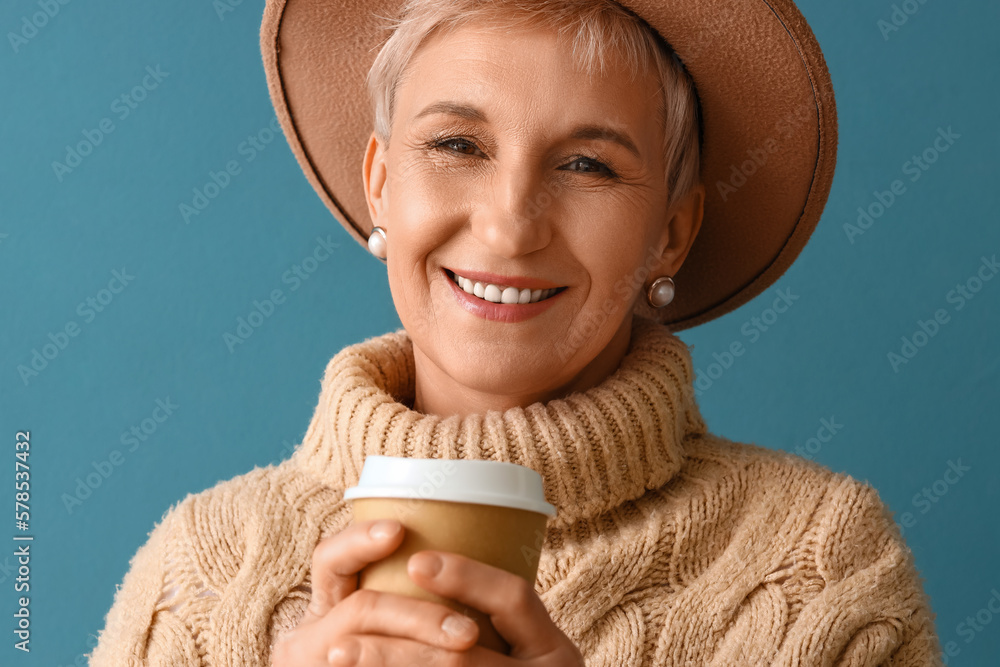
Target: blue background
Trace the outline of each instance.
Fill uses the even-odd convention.
[[[13,650],[13,545],[0,549],[0,610],[4,619],[3,664],[82,665],[130,559],[167,508],[185,495],[288,456],[309,425],[325,363],[344,346],[399,327],[382,265],[367,255],[332,219],[301,173],[283,137],[251,150],[246,142],[274,120],[257,45],[263,2],[246,0],[221,15],[210,0],[177,3],[71,2],[22,43],[9,41],[40,8],[36,2],[6,0],[0,8],[2,109],[0,116],[0,436],[7,465],[4,506],[12,507],[15,431],[31,430],[32,654]],[[998,518],[1000,399],[1000,279],[990,281],[959,310],[946,296],[1000,250],[996,178],[1000,5],[984,0],[928,0],[897,30],[884,36],[877,25],[894,11],[891,2],[801,0],[800,5],[823,47],[837,94],[840,128],[839,164],[824,216],[801,257],[773,288],[735,312],[679,335],[693,347],[702,389],[699,402],[712,430],[731,439],[799,452],[874,485],[897,516],[912,514],[905,534],[932,600],[943,645],[953,642],[951,665],[984,665],[1000,653],[1000,617],[964,635],[959,624],[983,609],[1000,586]],[[230,351],[222,337],[276,288],[287,297],[245,343]],[[241,169],[203,211],[185,223],[178,208],[232,159]],[[878,220],[852,242],[843,228],[898,178],[907,188]],[[909,362],[894,369],[887,357],[941,308],[949,318]],[[52,165],[107,117],[115,128],[71,172],[55,175]],[[960,136],[916,182],[903,172],[903,163],[932,145],[940,127]],[[80,329],[38,375],[23,379],[17,370],[71,321]],[[83,502],[68,509],[63,500],[117,448],[125,457]],[[120,436],[152,416],[158,399],[178,406],[133,452],[122,447]],[[282,277],[316,250],[321,238],[340,247],[295,289]],[[114,100],[142,82],[148,67],[163,73],[155,88],[126,117]],[[773,301],[779,288],[799,298],[755,339],[748,332]],[[98,313],[85,305],[107,287],[116,269],[135,277]],[[727,368],[710,366],[736,340],[746,349]],[[841,425],[833,439],[814,441],[824,419]],[[953,483],[942,481],[951,461],[969,468]]]

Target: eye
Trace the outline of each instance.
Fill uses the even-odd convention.
[[[450,137],[441,139],[433,139],[426,144],[430,150],[446,150],[464,155],[472,156],[477,152],[482,155],[475,143],[469,140],[459,137]],[[595,159],[584,156],[577,156],[568,164],[572,165],[580,163],[590,166],[586,169],[570,169],[570,171],[577,171],[581,173],[598,175],[607,178],[617,178],[617,174],[609,167]],[[473,151],[463,150],[463,147]]]
[[[582,164],[588,165],[593,169],[575,170],[584,173],[604,174],[608,177],[614,177],[617,175],[608,166],[596,160],[582,156],[574,159],[569,165]]]
[[[466,147],[478,150],[474,143],[465,139],[458,137],[453,137],[437,140],[432,140],[429,145],[430,148],[435,149],[441,149],[446,147],[454,152],[466,155],[471,155],[474,153],[470,153],[463,150],[456,150],[449,147],[453,146]]]

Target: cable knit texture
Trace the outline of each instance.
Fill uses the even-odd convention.
[[[873,486],[792,454],[728,440],[708,433],[695,401],[692,362],[687,346],[665,327],[636,314],[629,348],[618,370],[596,387],[555,400],[500,412],[444,418],[413,411],[414,367],[411,341],[402,329],[343,348],[328,364],[315,412],[303,441],[287,461],[251,471],[186,498],[168,509],[131,561],[89,662],[92,667],[135,665],[269,665],[272,645],[301,618],[311,597],[311,554],[320,540],[345,528],[353,517],[342,491],[356,483],[367,454],[508,461],[538,470],[557,515],[549,520],[535,587],[554,621],[580,648],[589,667],[708,665],[922,666],[943,664],[933,615],[910,551]]]

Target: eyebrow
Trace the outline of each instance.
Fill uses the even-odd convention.
[[[621,145],[638,158],[642,157],[636,145],[627,134],[609,127],[593,124],[586,124],[575,127],[569,136],[571,139],[586,140],[605,140],[614,142]],[[482,111],[474,107],[450,101],[441,101],[430,104],[414,117],[414,121],[427,116],[437,114],[453,115],[473,122],[488,123],[486,116]]]

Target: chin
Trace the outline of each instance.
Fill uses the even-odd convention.
[[[470,349],[453,341],[440,350],[439,365],[456,381],[471,390],[498,395],[544,392],[553,379],[561,375],[564,368],[561,364],[555,363],[558,359],[555,355],[528,351],[520,344],[505,346],[503,342],[497,341]]]

